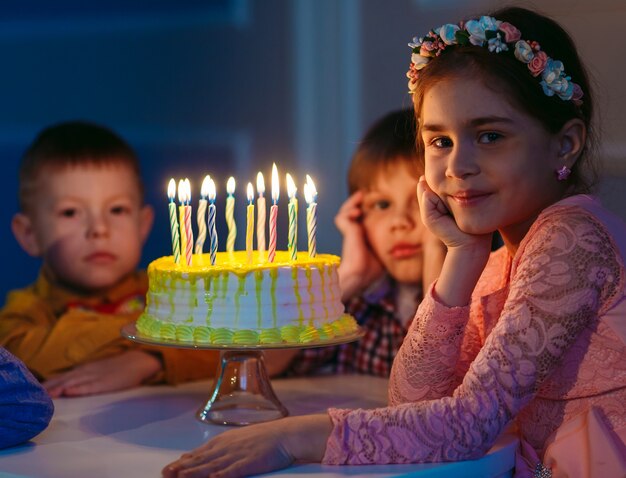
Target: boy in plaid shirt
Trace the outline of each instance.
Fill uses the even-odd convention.
[[[422,297],[423,286],[428,286],[438,275],[445,252],[443,246],[421,223],[416,193],[417,182],[424,169],[418,163],[415,147],[415,123],[413,110],[394,111],[380,119],[368,130],[355,153],[348,172],[349,199],[342,205],[334,221],[343,236],[342,261],[338,271],[346,312],[354,316],[365,334],[359,341],[332,347],[306,349],[283,356],[284,366],[276,368],[276,359],[272,355],[268,363],[268,369],[272,375],[286,369],[287,374],[294,375],[316,373],[361,373],[388,377],[394,359]]]

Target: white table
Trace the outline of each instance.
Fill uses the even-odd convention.
[[[143,387],[122,392],[81,398],[55,399],[55,414],[48,429],[28,444],[0,451],[0,478],[95,478],[106,477],[159,478],[161,468],[184,453],[229,428],[201,423],[195,417],[196,410],[206,402],[212,385],[208,382],[196,382],[175,387],[169,386]],[[439,477],[459,476],[468,477],[511,476],[517,439],[504,434],[485,457],[470,462],[418,465],[326,466],[317,464],[297,465],[266,476],[304,476],[308,478],[358,476],[377,478],[394,476]],[[328,407],[353,408],[372,408],[385,405],[387,385],[386,379],[365,376],[335,376],[276,380],[272,382],[275,391],[292,415],[324,412]]]

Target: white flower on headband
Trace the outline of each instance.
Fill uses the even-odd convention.
[[[451,24],[447,24],[440,27],[439,34],[441,38],[446,45],[453,45],[456,41],[456,32],[460,31],[460,27],[457,25]]]
[[[431,59],[440,55],[448,47],[458,45],[473,45],[486,48],[493,53],[512,52],[514,57],[519,61],[526,64],[531,74],[536,77],[541,76],[540,84],[548,97],[556,95],[563,100],[567,101],[571,100],[577,105],[582,104],[583,92],[579,85],[571,81],[571,77],[565,74],[563,63],[548,57],[537,42],[522,40],[520,31],[514,26],[507,22],[503,22],[488,16],[482,16],[479,20],[473,19],[459,25],[447,24],[431,31],[425,36],[420,38],[415,37],[409,45],[413,51],[409,71],[407,72],[409,92],[413,93],[417,87],[420,70],[426,66]]]

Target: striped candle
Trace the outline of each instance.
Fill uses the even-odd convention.
[[[185,225],[185,196],[186,198],[185,189],[186,191],[184,180],[179,180],[178,187],[179,211],[179,226],[180,230],[181,252],[181,258],[182,256],[181,265],[188,265],[187,258],[185,253],[187,242],[186,230]]]
[[[297,258],[297,219],[298,205],[296,195],[297,190],[294,182],[290,174],[288,172],[286,176],[289,201],[288,206],[288,223],[289,227],[288,232],[288,247],[290,254],[290,259],[294,262]]]
[[[317,193],[315,186],[309,175],[306,175],[306,182],[304,186],[304,194],[307,205],[307,223],[308,245],[308,249],[309,257],[316,257],[316,236],[317,222],[316,211],[317,205],[316,201]]]
[[[169,180],[168,189],[168,201],[171,235],[173,256],[175,264],[179,264],[180,260],[180,246],[179,229],[176,213],[175,197],[176,193],[176,184],[173,178]]]
[[[185,182],[185,227],[186,237],[187,241],[185,249],[187,265],[190,266],[192,265],[193,242],[193,233],[191,225],[191,192],[190,181],[186,177]]]
[[[216,229],[216,208],[214,203],[216,196],[216,190],[214,181],[211,178],[208,183],[208,197],[210,204],[208,210],[208,226],[210,245],[210,253],[211,265],[215,265],[217,249],[218,249],[218,239]]]
[[[233,252],[237,230],[234,215],[234,203],[235,181],[234,177],[230,177],[227,182],[227,193],[228,195],[226,200],[225,215],[228,228],[228,232],[226,244],[226,252]]]
[[[264,253],[266,246],[265,232],[266,216],[266,201],[264,196],[265,188],[263,174],[258,171],[257,178],[257,190],[258,194],[257,203],[257,248],[260,254]]]
[[[210,180],[210,176],[206,175],[204,179],[201,188],[201,196],[199,201],[197,215],[198,235],[195,246],[195,254],[200,255],[203,251],[203,246],[206,239],[207,232],[206,219],[207,195],[208,181]]]
[[[254,206],[253,202],[254,196],[254,192],[252,184],[248,182],[247,189],[247,197],[248,201],[247,212],[247,218],[246,241],[246,248],[248,264],[252,262],[253,243],[254,229]]]
[[[270,209],[269,230],[268,262],[273,262],[275,257],[276,250],[277,230],[277,221],[278,209],[277,204],[279,197],[279,186],[277,169],[275,164],[273,164],[272,171],[272,194],[271,192],[273,204]]]

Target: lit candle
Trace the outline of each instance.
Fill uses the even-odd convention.
[[[218,248],[218,239],[216,229],[216,206],[215,208],[216,189],[214,181],[209,178],[208,185],[208,197],[210,204],[208,210],[208,225],[210,245],[210,253],[211,265],[215,264],[217,250]]]
[[[176,197],[176,183],[173,178],[169,180],[168,189],[168,197],[169,215],[171,232],[172,248],[174,261],[177,265],[180,261],[180,242],[178,226],[178,222],[176,214],[175,195]]]
[[[252,262],[253,240],[254,230],[254,206],[253,202],[254,196],[254,191],[252,183],[248,183],[247,188],[247,197],[248,201],[247,212],[247,219],[246,242],[246,249],[248,261],[249,263]]]
[[[287,187],[289,200],[288,207],[289,228],[288,233],[288,247],[291,260],[294,261],[297,259],[297,220],[298,204],[296,196],[297,189],[291,176],[288,172],[286,176],[287,182]]]
[[[275,164],[273,164],[272,171],[272,182],[271,186],[272,190],[272,199],[273,203],[270,209],[269,232],[269,238],[268,261],[273,263],[276,250],[277,228],[277,219],[278,209],[277,204],[279,197],[279,185],[277,169]]]
[[[234,177],[230,177],[227,182],[227,195],[225,211],[226,220],[228,228],[228,234],[226,244],[226,252],[233,252],[237,230],[234,215],[234,203],[235,181]]]
[[[192,265],[193,242],[194,242],[192,229],[191,224],[191,214],[192,210],[191,203],[191,188],[189,179],[185,178],[185,223],[186,241],[187,239],[185,250],[186,257],[186,261],[188,266]]]
[[[199,202],[197,214],[198,235],[195,246],[195,254],[202,254],[203,250],[203,246],[206,239],[207,230],[206,225],[206,215],[208,187],[208,182],[211,176],[207,175],[204,179],[201,188],[201,196]]]
[[[307,222],[308,244],[308,249],[309,257],[316,257],[316,239],[317,219],[316,214],[317,202],[316,204],[317,196],[317,192],[313,181],[309,175],[306,175],[306,182],[304,186],[304,194],[307,205]]]
[[[264,253],[266,246],[265,234],[266,212],[266,201],[264,196],[265,188],[263,173],[258,172],[257,177],[257,190],[258,194],[257,205],[257,248],[260,254]]]
[[[179,180],[178,187],[179,211],[179,224],[180,230],[181,252],[183,259],[180,264],[188,265],[185,252],[186,248],[187,240],[185,225],[185,207],[186,189],[184,180]]]

